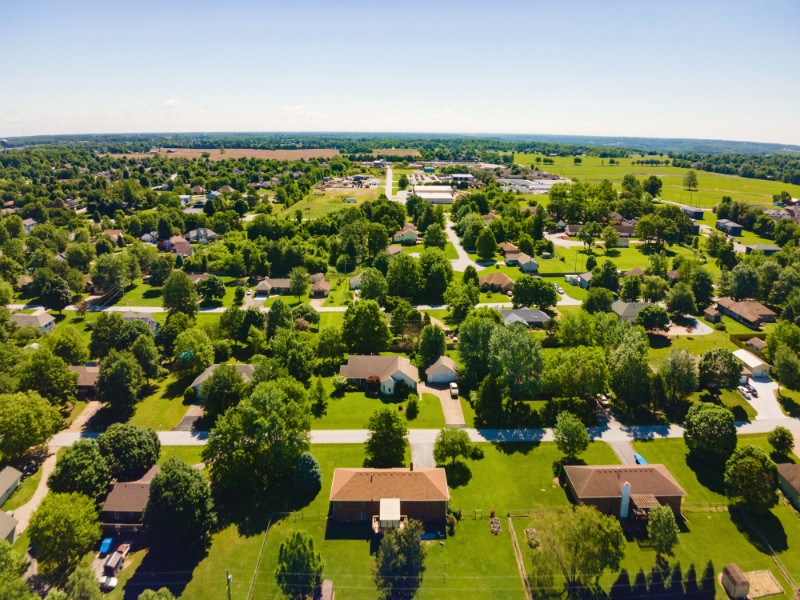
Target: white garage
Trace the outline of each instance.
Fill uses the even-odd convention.
[[[426,374],[427,382],[432,383],[448,383],[457,381],[458,370],[456,363],[449,357],[442,355],[431,365],[426,370]]]
[[[749,370],[753,378],[764,378],[768,377],[770,368],[769,365],[745,349],[742,348],[732,353],[738,361],[742,363],[745,369]]]

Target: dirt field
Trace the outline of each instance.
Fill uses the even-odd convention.
[[[400,157],[408,156],[415,157],[420,156],[419,150],[413,149],[396,149],[374,149],[372,152],[373,156],[402,156]]]
[[[222,153],[217,149],[164,148],[158,153],[177,158],[200,158],[204,152],[208,152],[212,161],[242,158],[251,158],[271,159],[285,161],[291,161],[303,159],[322,158],[330,158],[339,154],[338,150],[334,149],[273,150],[228,148]],[[149,153],[128,153],[113,156],[123,156],[127,158],[140,158],[152,155]]]

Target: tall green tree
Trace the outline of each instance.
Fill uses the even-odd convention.
[[[42,289],[40,299],[45,308],[58,311],[61,314],[64,308],[68,306],[72,299],[73,293],[68,284],[63,278],[56,276],[46,282]]]
[[[198,293],[194,284],[185,272],[178,270],[174,270],[167,278],[164,283],[162,289],[162,306],[168,313],[181,312],[192,318],[196,315],[198,308]]]
[[[678,542],[678,528],[674,513],[670,506],[666,505],[660,505],[650,510],[647,526],[648,538],[656,551],[657,559],[664,555],[672,555],[673,548]]]
[[[142,427],[128,423],[115,423],[110,426],[97,439],[100,452],[106,460],[112,476],[118,479],[126,480],[139,478],[153,466],[157,463],[160,455],[161,445],[157,434],[153,429]]]
[[[746,509],[748,513],[763,514],[777,504],[778,475],[776,465],[761,448],[751,445],[745,445],[736,449],[727,461],[725,468],[724,480],[726,487],[726,493],[731,502],[741,506]]]
[[[344,315],[344,320],[342,328],[342,337],[349,351],[355,354],[376,354],[387,349],[391,336],[386,319],[377,302],[373,300],[362,300],[349,306]]]
[[[73,566],[94,546],[101,534],[97,510],[94,501],[88,497],[77,493],[51,493],[46,496],[32,517],[28,529],[31,544],[35,551],[39,562],[40,572],[50,579],[64,573]]]
[[[659,370],[659,374],[664,382],[664,387],[668,400],[675,402],[685,402],[689,396],[697,390],[699,380],[697,366],[693,355],[685,349],[672,349],[663,360]]]
[[[649,341],[643,330],[639,328],[632,328],[624,336],[620,345],[612,351],[609,360],[610,385],[617,397],[628,409],[633,414],[649,403],[648,393],[650,369],[648,359]]]
[[[684,175],[683,184],[686,189],[691,190],[697,190],[699,183],[698,178],[696,173],[693,169],[689,169]]]
[[[146,533],[157,547],[178,552],[204,545],[210,540],[210,535],[217,522],[216,514],[208,485],[203,474],[176,457],[170,457],[153,479],[150,486],[150,494],[143,518]]]
[[[203,451],[203,459],[209,468],[212,487],[216,494],[241,498],[263,493],[271,490],[271,486],[281,484],[291,473],[300,455],[308,450],[310,437],[311,413],[305,391],[300,383],[288,378],[282,377],[271,381],[258,384],[250,397],[226,412],[218,419],[210,434],[209,441]]]
[[[612,292],[606,288],[600,287],[591,287],[586,297],[582,304],[582,308],[588,313],[593,314],[605,312],[610,312],[614,299]]]
[[[388,287],[386,279],[381,272],[374,268],[366,268],[361,274],[360,295],[362,299],[373,300],[377,301],[379,304],[383,303],[388,291]]]
[[[307,268],[298,266],[293,268],[290,272],[289,277],[289,293],[297,297],[298,302],[300,302],[301,298],[308,293],[311,285]]]
[[[73,399],[77,378],[77,374],[69,370],[68,365],[48,348],[42,347],[30,353],[19,363],[15,369],[20,390],[28,390],[37,392],[55,404],[62,405]]]
[[[564,411],[558,414],[553,432],[556,445],[569,461],[574,461],[578,455],[586,451],[588,447],[590,440],[586,427],[583,424],[576,416],[569,412]]]
[[[733,355],[731,351],[725,348],[713,348],[703,354],[699,363],[699,375],[700,385],[718,395],[721,388],[731,389],[737,386],[741,378],[742,366]]]
[[[445,334],[443,330],[436,325],[426,325],[422,330],[420,337],[419,346],[417,352],[420,366],[424,368],[428,366],[440,356],[444,355],[446,351]]]
[[[421,539],[424,529],[422,523],[412,519],[407,524],[405,528],[399,528],[388,531],[384,536],[377,551],[373,573],[373,577],[378,589],[380,596],[383,600],[409,600],[415,596],[422,583],[425,566],[426,550]]]
[[[686,416],[684,424],[684,438],[691,456],[702,462],[712,465],[723,465],[730,457],[736,447],[737,441],[737,433],[733,415],[728,409],[714,404],[703,402],[696,402],[691,407]]]
[[[558,301],[558,296],[552,284],[542,279],[535,278],[528,275],[522,275],[515,283],[512,293],[512,301],[514,308],[535,306],[541,309],[546,309],[555,306]]]
[[[460,457],[468,458],[472,450],[473,446],[466,431],[459,428],[451,428],[445,427],[438,434],[434,444],[433,452],[435,460],[437,464],[443,464],[449,459],[453,464]]]
[[[502,378],[508,387],[511,400],[527,400],[536,398],[539,391],[539,381],[544,367],[540,343],[529,335],[524,327],[519,325],[512,325],[508,327],[499,327],[494,329],[489,340],[489,369],[494,375]],[[525,360],[518,359],[525,356]]]
[[[198,295],[202,297],[204,301],[209,302],[222,300],[225,294],[225,285],[222,279],[215,275],[209,275],[209,276],[198,281],[195,287],[197,291]]]
[[[695,313],[697,310],[694,295],[688,284],[678,282],[673,287],[667,299],[667,309],[672,316],[677,316]]]
[[[43,446],[61,426],[61,418],[58,410],[36,392],[19,392],[12,394],[0,394],[0,454],[6,462],[23,456],[32,448]]]
[[[291,328],[293,324],[293,319],[290,308],[283,300],[279,298],[275,302],[270,308],[267,320],[267,338],[272,339],[279,328]]]
[[[151,335],[140,335],[131,346],[130,350],[141,368],[144,375],[147,380],[158,378],[161,374],[165,372],[160,365],[160,355],[156,347],[154,339]]]
[[[481,260],[488,261],[493,259],[497,248],[497,243],[493,233],[490,228],[485,228],[480,231],[476,241],[476,253]]]
[[[275,575],[279,587],[285,596],[294,600],[302,600],[315,597],[316,592],[321,584],[324,565],[319,552],[315,551],[313,539],[309,534],[299,531],[294,531],[280,544],[278,556],[278,564]]]
[[[96,502],[105,497],[111,478],[111,474],[104,458],[100,451],[98,444],[95,440],[84,439],[78,441],[73,445],[65,449],[58,459],[56,465],[47,482],[51,491],[58,493],[78,492],[91,498]]]
[[[199,395],[207,418],[211,424],[215,423],[218,417],[231,407],[237,405],[245,398],[247,387],[242,376],[233,365],[225,364],[220,364],[214,370],[210,377],[201,384]]]
[[[97,383],[97,396],[99,400],[109,403],[112,407],[129,412],[138,401],[142,389],[145,384],[144,374],[137,360],[131,352],[112,350],[101,363],[100,372]]]
[[[213,364],[214,356],[214,349],[213,344],[204,330],[197,328],[192,328],[184,331],[178,335],[174,343],[173,353],[176,368],[191,375],[197,375]]]
[[[100,589],[96,576],[92,569],[86,565],[79,565],[69,576],[65,586],[65,590],[70,600],[100,600],[104,597]]]
[[[408,431],[397,411],[386,408],[382,408],[375,411],[367,423],[368,438],[365,444],[366,464],[374,468],[390,468],[403,466],[405,461],[405,452],[408,445],[407,439]]]
[[[62,359],[68,365],[78,365],[84,363],[88,360],[89,356],[88,346],[80,332],[76,328],[69,326],[64,327],[59,327],[57,332],[54,333],[46,338],[53,353]]]
[[[624,278],[620,292],[620,300],[627,302],[635,302],[642,296],[642,279],[636,275],[630,275]]]
[[[421,274],[418,261],[412,257],[406,254],[398,254],[391,259],[388,269],[386,277],[389,295],[396,296],[412,301],[419,296],[421,289]]]
[[[464,366],[460,383],[463,381],[468,388],[475,389],[480,382],[489,372],[489,360],[490,352],[489,343],[494,330],[499,327],[499,318],[491,318],[473,313],[463,321],[459,329],[459,339],[458,350],[460,359]]]

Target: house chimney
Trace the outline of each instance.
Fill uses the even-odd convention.
[[[413,472],[414,468],[413,462],[410,462],[410,471]]]
[[[626,518],[628,517],[630,501],[631,489],[630,483],[626,481],[623,485],[621,489],[620,518]]]

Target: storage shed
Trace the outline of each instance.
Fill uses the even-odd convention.
[[[729,597],[734,600],[747,598],[749,593],[749,582],[737,564],[732,563],[725,566],[722,573],[721,581],[722,585]]]

